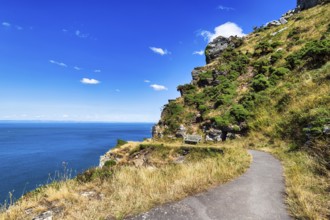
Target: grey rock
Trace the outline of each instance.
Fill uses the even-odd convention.
[[[207,45],[206,50],[206,63],[208,64],[212,62],[214,60],[221,55],[222,51],[223,51],[229,47],[231,47],[235,48],[241,45],[242,43],[241,38],[232,36],[228,38],[220,36],[216,38],[213,41]]]
[[[214,139],[212,138],[208,135],[206,135],[205,141],[212,141],[213,143]]]
[[[280,26],[281,24],[278,20],[274,20],[269,22],[265,25],[267,27]]]
[[[33,220],[52,220],[53,218],[53,212],[51,211],[47,211],[39,215],[32,219]]]
[[[329,0],[297,0],[297,8],[300,10],[305,10],[313,7],[319,4],[325,3],[329,3]]]
[[[196,67],[196,69],[195,67],[191,73],[193,81],[194,82],[196,82],[198,79],[199,74],[202,72],[201,69],[201,67]]]
[[[279,20],[281,24],[286,24],[288,22],[285,18],[281,17]]]

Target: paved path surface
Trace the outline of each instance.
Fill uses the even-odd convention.
[[[131,220],[204,220],[233,219],[242,220],[246,219],[257,220],[283,220],[290,219],[284,203],[284,190],[285,190],[282,167],[279,161],[269,154],[263,152],[250,150],[249,152],[253,157],[253,162],[247,172],[237,179],[233,181],[195,196],[189,197],[179,202],[167,204],[153,209],[148,212],[129,219]]]

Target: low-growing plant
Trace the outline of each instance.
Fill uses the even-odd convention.
[[[256,75],[252,81],[252,88],[257,92],[267,89],[270,85],[270,83],[267,78],[266,76],[262,75],[257,75],[257,77]]]

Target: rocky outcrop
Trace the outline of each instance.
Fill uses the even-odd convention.
[[[297,8],[301,10],[303,10],[311,8],[319,4],[325,3],[329,3],[330,1],[330,0],[297,0]]]
[[[235,48],[241,46],[243,42],[242,38],[236,36],[232,36],[228,38],[220,36],[216,38],[213,41],[207,45],[205,53],[206,57],[206,63],[208,64],[210,63],[218,57],[222,52],[223,51],[229,47]]]

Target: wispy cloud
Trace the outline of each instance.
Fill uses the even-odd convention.
[[[3,22],[0,24],[4,27],[9,28],[13,28],[20,31],[21,30],[23,30],[23,27],[18,25],[12,24],[8,22]]]
[[[2,24],[1,22],[2,26],[6,27],[10,27],[12,25],[8,22],[2,22]]]
[[[234,36],[242,37],[246,35],[243,31],[241,27],[240,27],[236,24],[232,22],[227,22],[223,24],[218,26],[215,28],[213,33],[209,31],[203,30],[199,33],[203,38],[209,42],[213,41],[213,40],[219,36],[227,37]]]
[[[77,66],[74,66],[73,68],[78,71],[82,70],[83,69]]]
[[[119,93],[121,91],[118,89],[114,90]]]
[[[96,69],[95,71],[94,69],[94,73],[100,73],[102,71],[100,69]]]
[[[195,51],[194,50],[193,55],[202,55],[200,56],[204,55],[204,50],[199,50],[201,51]]]
[[[222,6],[224,5],[220,5],[216,8],[220,10],[230,11],[235,10],[234,8],[230,7]]]
[[[155,47],[149,47],[153,52],[162,56],[165,55],[170,54],[170,52],[166,49],[159,48]]]
[[[84,84],[92,84],[93,85],[101,83],[100,82],[100,81],[95,79],[83,78],[83,80],[82,78],[80,82]]]
[[[150,87],[154,89],[156,91],[161,91],[168,90],[168,88],[162,85],[154,84],[150,85]]]
[[[65,63],[56,61],[54,60],[49,60],[50,63],[63,67],[67,67],[67,65]]]
[[[152,81],[148,80],[144,80],[145,83],[150,83]]]
[[[89,36],[89,34],[83,33],[79,30],[76,30],[75,33],[76,36],[80,38],[88,38]]]

